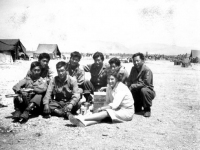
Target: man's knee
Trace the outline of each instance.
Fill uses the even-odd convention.
[[[146,88],[142,88],[141,90],[141,94],[144,95],[146,95],[148,93],[148,89]]]
[[[54,102],[50,102],[49,105],[49,109],[52,111],[55,109],[59,108],[59,105],[58,104]]]
[[[43,95],[39,94],[37,94],[29,101],[35,103],[36,105],[40,107],[41,102],[43,97]]]
[[[141,92],[141,96],[145,98],[146,100],[146,98],[149,99],[153,100],[155,97],[155,92],[153,90],[146,88],[142,88],[140,94]]]

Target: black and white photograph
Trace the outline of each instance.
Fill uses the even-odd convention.
[[[200,12],[200,0],[194,0],[34,0],[0,0],[0,150],[133,150],[200,150]]]

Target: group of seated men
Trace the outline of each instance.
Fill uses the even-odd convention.
[[[109,64],[104,63],[104,55],[100,52],[94,53],[93,57],[94,63],[92,64],[80,66],[81,54],[76,51],[71,53],[69,62],[61,61],[56,64],[57,76],[53,77],[53,73],[48,65],[50,60],[49,54],[43,53],[39,55],[38,60],[31,63],[30,69],[24,79],[19,81],[13,88],[14,92],[22,96],[14,98],[14,105],[15,111],[13,115],[13,119],[17,121],[27,121],[29,118],[29,114],[35,110],[41,110],[44,116],[53,115],[66,118],[71,114],[76,114],[81,105],[80,99],[85,97],[87,102],[93,99],[91,95],[96,91],[106,89],[107,83],[107,74],[111,71],[117,71],[119,74],[122,82],[128,86],[132,93],[135,102],[134,104],[136,113],[141,112],[143,107],[145,112],[144,116],[149,118],[151,109],[152,101],[155,96],[155,93],[153,89],[153,78],[152,73],[150,69],[144,65],[144,58],[143,54],[139,53],[135,59],[135,64],[139,62],[140,64],[138,68],[134,68],[138,65],[134,65],[129,76],[125,67],[121,66],[120,60],[114,57],[109,60]],[[85,72],[89,72],[91,76],[90,80],[85,80]],[[28,88],[32,89],[31,92],[24,91]]]

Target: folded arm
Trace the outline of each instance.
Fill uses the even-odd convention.
[[[149,86],[152,78],[150,71],[145,71],[142,78],[138,78],[140,79],[135,83],[131,84],[130,87],[132,89],[140,89],[144,87]]]

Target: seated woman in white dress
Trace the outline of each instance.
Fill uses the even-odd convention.
[[[119,81],[119,75],[115,72],[111,72],[108,76],[107,82],[108,84],[106,92],[106,104],[102,107],[98,109],[98,112],[90,115],[81,116],[76,116],[70,115],[69,118],[70,122],[75,125],[78,126],[82,127],[87,126],[101,122],[102,120],[106,118],[110,118],[112,121],[112,123],[122,122],[127,121],[131,121],[133,117],[134,111],[134,104],[133,106],[134,101],[132,95],[130,91],[126,85]]]

